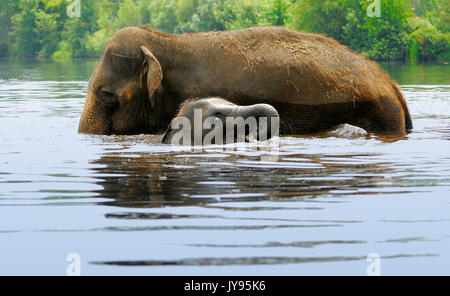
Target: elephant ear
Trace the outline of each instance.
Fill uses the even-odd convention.
[[[144,71],[147,71],[146,80],[149,97],[152,110],[155,105],[155,99],[153,96],[156,90],[160,84],[163,78],[162,69],[159,62],[156,58],[150,51],[147,47],[141,45],[141,49],[144,53],[146,66],[144,67]]]

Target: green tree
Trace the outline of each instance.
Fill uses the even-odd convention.
[[[37,56],[44,57],[50,57],[56,49],[60,35],[58,31],[58,22],[57,24],[58,15],[54,14],[49,14],[42,10],[38,10],[36,14],[37,18],[36,19],[36,27],[38,31],[39,35],[40,50]]]
[[[20,0],[19,5],[20,12],[11,17],[11,31],[10,35],[12,40],[12,54],[16,56],[32,57],[37,55],[40,49],[39,32],[36,23],[38,19],[38,7],[39,1],[35,0]]]
[[[260,2],[260,8],[262,12],[264,20],[267,25],[279,26],[283,26],[286,22],[288,17],[287,13],[292,4],[292,2],[288,0],[265,0]]]
[[[166,32],[171,33],[175,32],[175,28],[178,24],[177,15],[177,11],[178,7],[177,0],[151,0],[148,6],[148,10],[150,11],[149,18],[147,22],[152,28]]]
[[[76,58],[89,56],[87,47],[89,36],[97,30],[98,8],[99,3],[95,0],[83,0],[82,2],[80,17],[65,17],[65,23],[61,35],[62,39],[58,46],[58,50],[52,55],[54,59],[71,57]]]
[[[409,19],[410,26],[413,31],[408,36],[409,45],[408,49],[409,55],[408,54],[409,61],[415,63],[420,61],[439,60],[450,60],[450,32],[443,33],[436,28],[429,20],[417,16]]]
[[[218,17],[217,11],[219,11],[219,7],[224,4],[224,0],[220,0],[216,1],[212,0],[183,0],[179,2],[184,5],[178,5],[177,10],[177,19],[178,23],[175,28],[175,32],[183,33],[186,32],[194,32],[218,30],[226,30],[225,25]]]
[[[339,41],[344,43],[346,33],[344,29],[348,20],[347,15],[351,7],[358,4],[360,0],[299,0],[289,10],[290,19],[288,23],[289,27],[302,31],[322,33],[329,35]],[[362,10],[356,14],[363,14]]]
[[[425,8],[420,9],[423,11],[420,15],[427,19],[439,30],[444,33],[450,32],[450,2],[447,0],[430,0],[430,2],[421,0],[420,2],[426,2]]]
[[[104,44],[108,38],[112,36],[118,27],[114,22],[116,16],[117,18],[118,3],[105,0],[100,0],[98,6],[98,14],[96,22],[98,29],[97,31],[93,32],[87,37],[86,46],[87,56],[99,56],[103,50]]]
[[[413,16],[413,8],[409,0],[385,0],[381,2],[381,17],[373,17],[365,16],[363,28],[367,33],[367,46],[363,48],[364,52],[367,52],[369,57],[379,60],[399,60],[405,58],[408,50],[407,36],[410,30],[408,22],[408,19]],[[363,8],[365,12],[370,3],[368,2],[363,2]]]
[[[0,55],[52,57],[58,59],[99,56],[107,39],[121,28],[129,26],[148,25],[153,28],[170,33],[177,33],[237,29],[255,26],[286,26],[296,30],[326,34],[366,56],[379,60],[406,59],[413,61],[442,59],[449,60],[449,0],[381,0],[381,17],[368,17],[367,9],[374,1],[356,0],[81,0],[81,17],[69,18],[66,13],[68,2],[64,0],[20,0],[16,1],[0,0]]]
[[[10,42],[11,22],[11,17],[17,13],[18,8],[18,4],[16,1],[4,0],[0,0],[0,57],[3,57],[9,55],[10,47]]]
[[[413,11],[413,7],[409,0],[380,0],[381,6],[381,17],[370,17],[367,12],[368,7],[374,2],[354,0],[299,0],[288,11],[290,18],[288,22],[288,26],[294,29],[327,34],[340,42],[365,55],[374,59],[381,60],[388,60],[405,59],[409,51],[409,42],[408,35],[412,30],[408,20],[414,16]]]
[[[141,25],[145,23],[144,16],[148,15],[148,9],[146,5],[145,6],[145,1],[137,0],[123,0],[118,7],[117,14],[117,18],[115,22],[116,29],[132,26],[137,26]]]

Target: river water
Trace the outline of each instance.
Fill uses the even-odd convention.
[[[158,144],[162,136],[149,135],[127,136],[94,136],[77,134],[77,126],[83,105],[87,81],[97,61],[76,61],[69,63],[39,61],[1,60],[0,65],[0,275],[65,275],[80,259],[81,275],[367,275],[367,270],[384,275],[435,274],[450,276],[450,67],[446,65],[420,65],[382,64],[399,83],[407,99],[415,127],[412,133],[402,138],[380,138],[354,127],[345,125],[326,133],[304,137],[282,137],[277,157],[264,150],[244,149],[238,145],[233,149],[184,149]]]

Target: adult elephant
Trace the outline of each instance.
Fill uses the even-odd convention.
[[[145,27],[130,27],[119,30],[106,44],[104,53],[90,80],[85,105],[79,125],[79,132],[97,134],[124,134],[157,133],[165,130],[184,100],[195,97],[223,97],[238,105],[250,105],[260,103],[270,104],[278,110],[280,117],[280,134],[306,134],[331,128],[336,125],[346,123],[358,126],[370,132],[403,134],[413,127],[406,103],[397,85],[373,62],[368,60],[332,39],[322,35],[301,33],[280,27],[262,27],[231,31],[171,35],[155,31]]]

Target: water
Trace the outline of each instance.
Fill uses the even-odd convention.
[[[0,62],[0,275],[65,275],[70,262],[65,261],[70,253],[80,254],[82,275],[294,275],[337,274],[366,275],[369,253],[381,255],[381,275],[432,274],[450,275],[450,67],[446,65],[411,66],[394,64],[383,64],[399,82],[408,101],[415,127],[413,133],[401,138],[380,138],[350,126],[342,126],[330,132],[306,137],[282,137],[278,160],[269,160],[265,151],[223,151],[217,148],[190,151],[158,144],[162,136],[99,136],[79,135],[76,131],[89,75],[97,61],[78,61],[62,64],[46,61],[4,61]]]

